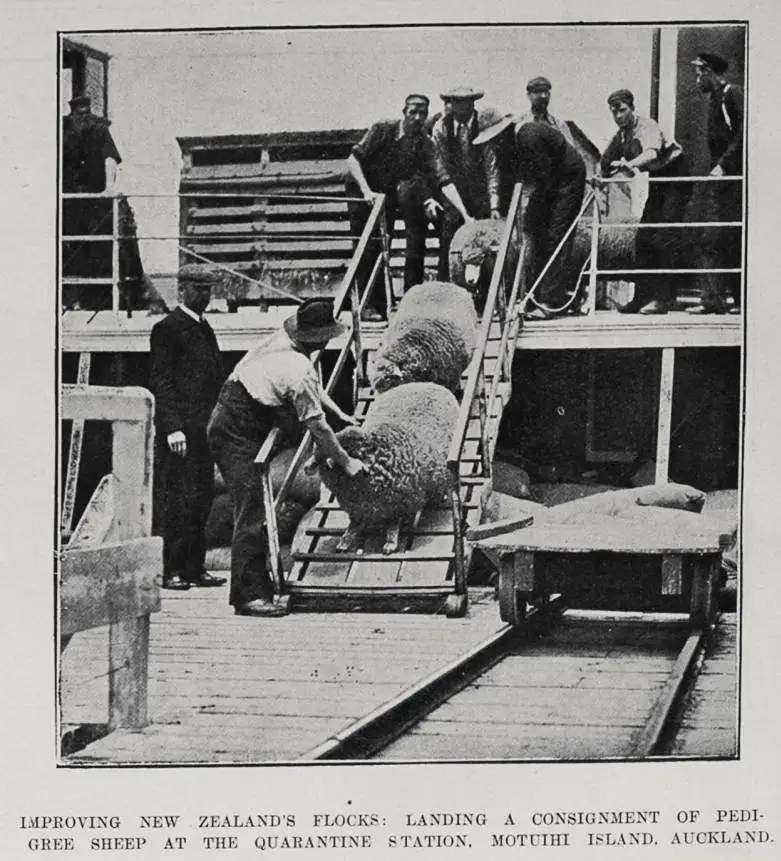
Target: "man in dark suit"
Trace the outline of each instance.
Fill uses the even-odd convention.
[[[182,590],[195,586],[221,586],[226,580],[209,574],[204,568],[205,550],[205,528],[214,495],[214,467],[206,436],[206,427],[225,377],[215,334],[202,315],[210,301],[216,271],[197,266],[184,266],[179,273],[179,306],[152,328],[150,387],[155,396],[158,461],[161,466],[161,494],[164,548],[164,588]]]

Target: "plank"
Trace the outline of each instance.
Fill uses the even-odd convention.
[[[60,576],[61,635],[65,636],[127,618],[131,618],[157,611],[160,607],[160,597],[157,583],[162,574],[162,539],[158,537],[147,537],[100,547],[69,550],[62,554]]]

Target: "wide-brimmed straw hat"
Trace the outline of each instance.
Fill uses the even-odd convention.
[[[513,122],[513,118],[512,114],[502,114],[498,109],[491,107],[485,107],[479,111],[477,120],[479,133],[473,141],[473,145],[481,145],[493,139],[503,131]]]
[[[303,343],[314,343],[327,341],[345,332],[347,327],[333,318],[333,299],[314,298],[305,301],[299,306],[296,312],[285,320],[283,326],[289,337]]]

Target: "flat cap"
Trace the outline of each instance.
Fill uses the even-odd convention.
[[[412,93],[407,95],[405,99],[405,105],[413,103],[421,103],[428,107],[430,103],[430,101],[428,97],[422,94],[416,93]]]
[[[717,74],[722,74],[728,69],[729,63],[723,58],[715,54],[706,52],[698,53],[696,58],[691,63],[696,66],[707,67]]]
[[[90,97],[86,96],[78,96],[69,100],[69,104],[71,108],[80,107],[84,106],[89,107],[91,106],[91,101]]]
[[[220,275],[220,271],[217,267],[203,264],[186,264],[179,269],[178,278],[179,284],[207,284],[214,285],[219,279]]]
[[[537,76],[528,81],[526,88],[527,93],[539,90],[552,90],[552,85],[550,80],[543,76]]]
[[[513,121],[513,116],[510,114],[502,114],[498,109],[491,107],[486,107],[478,111],[477,122],[479,133],[473,141],[473,145],[481,145],[493,139],[508,127]]]
[[[459,86],[440,93],[440,98],[444,100],[462,100],[475,101],[480,99],[484,96],[484,92],[467,86]]]
[[[611,105],[615,103],[626,103],[634,106],[634,95],[629,89],[623,88],[615,91],[610,94],[607,99],[608,104]]]

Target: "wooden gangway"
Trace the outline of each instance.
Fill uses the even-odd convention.
[[[361,552],[338,552],[335,546],[348,521],[332,494],[323,493],[320,502],[303,520],[294,543],[293,563],[288,572],[282,570],[273,515],[269,520],[269,541],[280,591],[293,610],[345,611],[349,610],[440,612],[453,616],[463,615],[467,608],[467,577],[471,554],[465,539],[466,530],[478,524],[491,490],[491,465],[503,411],[510,398],[512,360],[520,327],[520,318],[512,312],[522,286],[527,255],[519,229],[520,186],[516,188],[508,214],[506,230],[500,245],[481,320],[473,359],[464,376],[461,404],[448,455],[450,480],[449,499],[424,510],[414,522],[402,524],[400,551],[384,555],[380,536],[371,537]],[[383,266],[382,254],[377,260],[364,297],[358,297],[354,275],[375,224],[380,225],[381,200],[374,211],[347,273],[335,309],[338,314],[348,295],[353,294],[353,337],[348,340],[325,389],[331,390],[351,350],[362,359],[357,363],[356,417],[364,418],[375,396],[365,377],[366,357],[361,347],[359,314]],[[268,511],[275,510],[284,496],[287,480],[275,499],[267,472],[276,440],[272,432],[258,458],[263,476]],[[310,441],[304,440],[290,468],[290,482],[304,459]]]

